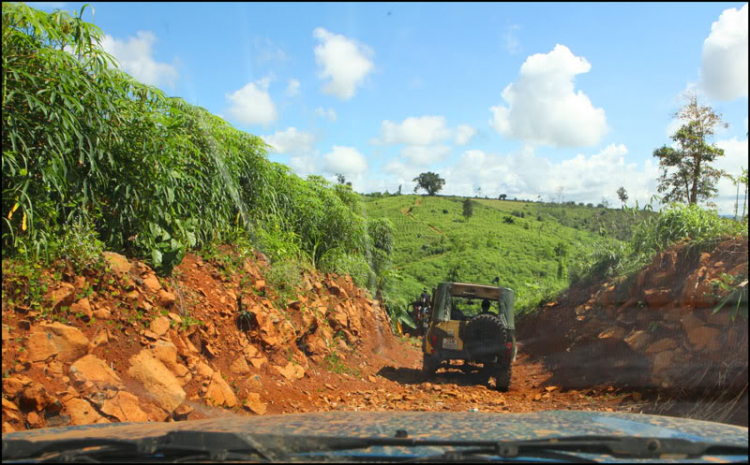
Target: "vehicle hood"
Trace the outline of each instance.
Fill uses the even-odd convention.
[[[130,423],[104,424],[41,429],[4,434],[3,441],[18,439],[33,441],[67,440],[89,438],[127,439],[131,440],[162,435],[174,431],[230,432],[266,435],[293,435],[331,437],[393,437],[398,430],[404,430],[414,439],[486,440],[518,440],[586,435],[599,436],[630,436],[686,439],[692,441],[713,441],[742,446],[748,445],[748,429],[744,427],[680,418],[650,415],[585,411],[547,411],[521,414],[504,414],[469,412],[330,412],[260,416],[256,417],[232,416],[202,420],[168,423]]]

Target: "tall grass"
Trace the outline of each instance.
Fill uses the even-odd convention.
[[[339,271],[356,262],[368,267],[371,243],[358,195],[345,186],[333,186],[319,176],[302,180],[285,167],[267,160],[265,143],[260,138],[237,130],[217,116],[138,82],[117,68],[116,60],[101,49],[102,31],[81,19],[82,10],[74,16],[62,11],[48,14],[19,3],[7,3],[2,9],[2,110],[2,256],[20,256],[28,260],[51,259],[60,255],[59,241],[54,240],[78,225],[86,231],[95,231],[106,247],[148,260],[162,273],[168,275],[189,249],[230,241],[240,236],[248,237],[274,260],[304,260],[314,266],[326,257],[349,257],[345,260],[328,259],[329,269]],[[368,277],[372,270],[359,270]]]
[[[696,205],[672,204],[658,214],[650,216],[635,226],[630,242],[622,242],[609,238],[604,238],[594,245],[587,254],[575,261],[571,269],[570,278],[571,285],[589,282],[595,277],[602,278],[631,274],[650,262],[655,254],[682,241],[689,241],[693,247],[709,247],[712,242],[723,237],[748,234],[747,224],[720,217],[715,211],[708,210]]]

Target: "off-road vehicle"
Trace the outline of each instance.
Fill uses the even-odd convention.
[[[509,388],[511,377],[511,367],[516,355],[515,327],[514,322],[514,292],[508,288],[475,284],[444,282],[439,284],[432,294],[432,311],[429,327],[423,339],[423,373],[429,377],[447,362],[464,360],[464,366],[480,366],[482,371],[486,376],[494,378],[498,390],[504,391]]]

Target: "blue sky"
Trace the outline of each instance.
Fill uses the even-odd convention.
[[[359,192],[413,190],[412,178],[424,171],[436,171],[447,180],[443,194],[499,196],[533,199],[561,197],[578,202],[617,202],[616,188],[625,186],[633,199],[645,204],[656,192],[657,162],[652,156],[653,149],[672,142],[667,135],[679,125],[670,116],[679,108],[683,91],[693,89],[730,124],[712,140],[727,151],[718,166],[734,174],[747,165],[748,65],[748,12],[746,3],[581,4],[537,3],[297,4],[265,3],[94,3],[84,17],[98,25],[106,35],[104,45],[133,76],[221,116],[237,128],[261,136],[276,149],[269,158],[290,165],[299,175],[320,174],[330,179],[343,172]],[[722,181],[718,204],[722,213],[733,211],[735,189],[729,181]],[[30,3],[49,12],[56,8],[78,11],[83,3]]]

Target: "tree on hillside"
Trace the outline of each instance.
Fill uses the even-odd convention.
[[[466,198],[463,203],[463,215],[465,218],[468,223],[469,218],[473,215],[473,202],[468,198]]]
[[[430,172],[425,172],[427,173],[422,173],[417,177],[412,180],[418,184],[415,187],[415,194],[419,188],[424,189],[430,196],[434,196],[437,192],[441,190],[445,183],[445,180],[443,179],[437,174]]]
[[[710,166],[711,162],[724,155],[724,151],[713,144],[708,144],[707,139],[713,136],[717,127],[728,127],[710,106],[699,105],[697,94],[693,93],[687,95],[689,101],[674,116],[686,123],[671,136],[677,148],[664,146],[654,151],[653,156],[658,158],[661,170],[658,191],[665,194],[662,202],[684,202],[688,204],[694,204],[715,196],[718,191],[716,185],[723,172]]]
[[[335,175],[339,184],[346,184],[346,179],[344,175],[340,173],[336,173],[336,175]]]
[[[507,194],[500,194],[498,198],[500,200],[506,200],[507,198]]]
[[[617,194],[621,202],[625,205],[629,197],[625,188],[621,187],[617,190]]]

